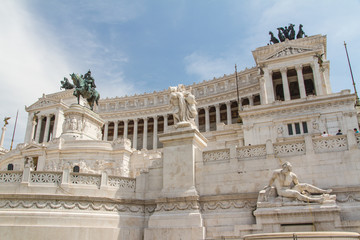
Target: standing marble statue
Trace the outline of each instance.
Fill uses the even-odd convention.
[[[181,84],[180,84],[176,87],[170,87],[170,104],[172,107],[172,111],[175,125],[177,126],[182,123],[190,123],[194,125],[195,125],[195,121],[194,120],[197,115],[197,112],[195,96],[191,93],[191,88],[188,90],[186,90],[185,86]]]
[[[284,197],[290,198],[294,198],[301,201],[308,202],[312,202],[321,203],[329,196],[324,196],[324,194],[328,194],[332,192],[332,189],[325,190],[321,189],[310,184],[303,183],[299,183],[298,179],[295,173],[292,172],[292,166],[289,162],[285,162],[282,166],[282,169],[278,169],[274,171],[272,177],[269,182],[269,184],[263,189],[269,189],[273,185],[274,185],[278,195]],[[311,195],[313,194],[322,194],[320,195]]]

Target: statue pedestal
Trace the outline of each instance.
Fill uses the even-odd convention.
[[[195,163],[202,160],[202,149],[207,146],[207,141],[199,131],[193,125],[183,127],[173,128],[166,133],[160,135],[160,140],[163,144],[163,188],[161,193],[162,197],[156,200],[157,206],[154,212],[149,219],[148,226],[145,230],[145,239],[205,239],[205,228],[200,210],[199,197],[195,187]]]
[[[337,196],[333,195],[325,194],[325,199],[323,203],[311,203],[299,201],[298,200],[279,196],[275,197],[271,196],[275,190],[273,187],[270,191],[270,196],[265,197],[265,190],[260,191],[260,192],[257,204],[257,208],[254,212],[257,224],[263,232],[308,231],[317,231],[327,229],[335,229],[341,226],[340,215],[340,209],[335,200]]]
[[[72,104],[69,109],[64,111],[64,115],[65,119],[63,125],[63,132],[61,138],[68,140],[101,140],[102,135],[101,130],[102,125],[103,126],[104,122],[99,115],[88,108],[77,104]]]
[[[159,135],[160,140],[163,144],[163,183],[162,196],[167,198],[180,197],[199,196],[195,188],[195,163],[198,161],[202,161],[202,151],[207,145],[207,140],[193,125],[189,125],[186,127],[179,127],[175,129],[171,129],[166,133]]]

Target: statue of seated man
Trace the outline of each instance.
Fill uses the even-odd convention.
[[[295,173],[292,172],[292,166],[289,162],[285,162],[282,166],[282,169],[274,170],[272,177],[269,182],[269,184],[263,189],[267,189],[274,185],[278,195],[284,197],[290,198],[294,198],[301,201],[307,202],[311,202],[322,203],[324,199],[323,195],[319,197],[320,196],[315,196],[310,194],[328,194],[332,192],[332,189],[325,190],[321,189],[310,184],[303,183],[299,183],[298,179]]]

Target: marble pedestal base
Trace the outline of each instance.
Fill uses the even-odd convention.
[[[202,149],[206,147],[207,141],[199,131],[192,124],[180,124],[166,133],[160,135],[160,140],[163,144],[163,187],[161,193],[161,197],[156,200],[157,207],[149,219],[148,226],[145,230],[144,235],[144,239],[149,240],[155,239],[160,240],[179,239],[205,239],[205,229],[202,216],[200,209],[199,196],[195,186],[195,163],[202,160]]]
[[[331,231],[340,227],[341,226],[340,215],[340,208],[336,204],[334,200],[332,203],[321,204],[309,203],[301,203],[292,205],[261,208],[257,208],[254,212],[257,224],[261,226],[263,232],[274,232],[297,231]]]
[[[153,214],[149,220],[148,227],[144,233],[144,239],[148,240],[153,239],[201,239],[205,239],[205,228],[203,225],[203,220],[200,211],[199,197],[182,197],[178,198],[162,198],[157,200],[157,206]]]
[[[103,126],[104,122],[99,115],[88,108],[77,104],[72,104],[69,109],[64,111],[65,120],[63,124],[63,132],[61,138],[68,140],[101,140],[102,135],[101,130],[102,125]]]

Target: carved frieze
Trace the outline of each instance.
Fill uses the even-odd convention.
[[[312,49],[301,48],[297,47],[293,47],[289,46],[277,52],[266,59],[267,60],[269,60],[277,58],[284,57],[288,56],[302,53],[312,51]]]
[[[256,206],[256,201],[244,200],[225,200],[221,201],[210,201],[202,203],[201,206],[202,210],[204,213],[209,212],[216,212],[225,210],[244,209],[255,210]]]
[[[53,106],[54,105],[59,104],[59,101],[53,100],[54,99],[49,99],[45,97],[41,98],[37,101],[37,102],[26,108],[27,111],[32,111],[32,110],[44,108]]]
[[[158,203],[156,207],[155,212],[175,211],[184,211],[199,210],[200,208],[200,204],[196,201],[192,201],[188,202],[174,202],[162,203]]]
[[[131,205],[125,204],[109,203],[89,201],[79,201],[47,200],[28,200],[6,199],[0,199],[0,209],[46,209],[68,211],[72,211],[76,210],[81,211],[92,211],[115,212],[122,212],[130,214],[144,214],[144,207],[141,205]]]

